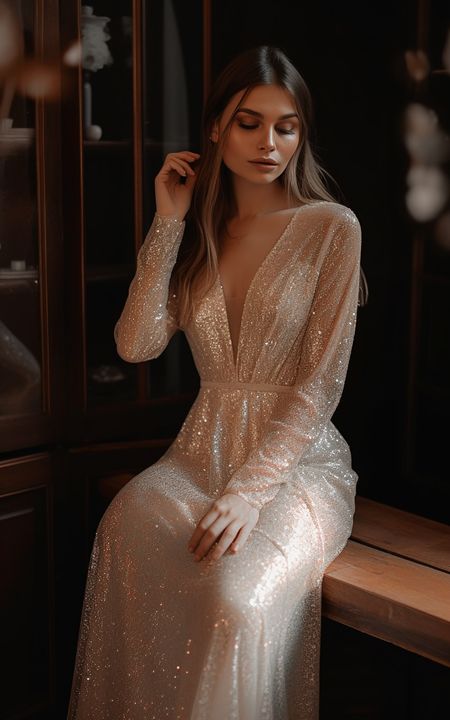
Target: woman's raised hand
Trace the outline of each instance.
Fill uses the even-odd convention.
[[[190,164],[198,160],[201,155],[190,151],[182,151],[174,153],[169,153],[166,157],[163,166],[155,178],[156,211],[161,215],[174,216],[181,220],[183,220],[190,206],[192,194],[196,179],[196,175]],[[180,182],[181,178],[186,178],[185,182]]]
[[[240,496],[232,493],[225,493],[213,503],[210,509],[200,520],[188,544],[188,549],[195,554],[195,559],[200,560],[206,555],[209,560],[217,560],[229,549],[233,552],[237,552],[243,546],[259,519],[259,511]]]

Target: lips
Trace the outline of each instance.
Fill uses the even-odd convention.
[[[267,158],[255,158],[257,159],[250,160],[251,163],[256,164],[270,166],[277,166],[278,164],[275,160]]]

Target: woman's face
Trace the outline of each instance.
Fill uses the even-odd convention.
[[[288,91],[277,85],[260,85],[251,90],[233,120],[224,145],[223,161],[232,173],[250,182],[260,184],[269,184],[282,175],[300,142],[300,121],[293,98]],[[224,129],[245,91],[241,91],[232,97],[222,115],[219,123],[213,130],[211,137],[216,140]]]

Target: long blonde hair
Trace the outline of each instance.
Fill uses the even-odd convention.
[[[217,278],[219,241],[235,208],[229,169],[222,162],[223,151],[234,117],[242,103],[254,86],[272,84],[285,88],[293,97],[301,124],[301,142],[285,170],[278,180],[286,190],[290,202],[300,204],[323,200],[338,202],[324,184],[324,176],[334,179],[318,162],[312,149],[310,135],[312,125],[313,111],[311,94],[301,75],[280,49],[270,46],[260,46],[241,53],[225,67],[216,80],[210,92],[203,111],[201,160],[196,169],[197,177],[190,208],[186,218],[185,233],[170,282],[170,292],[177,295],[178,323],[181,327],[187,324],[192,316],[195,304],[211,287]],[[240,92],[244,92],[217,142],[211,143],[210,136],[214,123],[218,121],[233,96]],[[359,298],[359,305],[367,303],[367,283],[361,267]]]

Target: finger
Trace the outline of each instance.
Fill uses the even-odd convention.
[[[217,544],[211,551],[208,559],[212,561],[217,561],[228,549],[231,545],[235,539],[240,529],[240,521],[238,520],[229,524],[222,534]]]
[[[210,526],[217,518],[219,514],[217,510],[211,508],[200,520],[188,544],[188,548],[191,552],[195,551],[198,544],[203,536],[205,532]]]
[[[189,190],[191,190],[195,184],[197,180],[197,175],[195,174],[192,176],[187,176],[186,180],[184,184],[184,188],[186,188]]]
[[[200,157],[199,155],[184,153],[186,154],[171,154],[167,155],[165,160],[163,166],[167,163],[173,160],[183,163],[186,163],[186,167],[190,167],[189,163],[190,164],[194,163],[198,161]]]
[[[173,170],[184,177],[188,174],[184,166],[183,162],[176,158],[169,158],[164,164],[155,179],[156,180],[161,180],[165,182],[169,179]],[[186,167],[192,170],[189,166]]]
[[[174,160],[182,166],[187,173],[191,175],[195,175],[195,172],[188,163],[194,161],[193,159],[189,161],[178,157],[172,159]]]
[[[230,552],[235,553],[239,551],[243,546],[249,537],[250,533],[253,528],[247,524],[241,528],[239,532],[230,546]]]
[[[166,161],[157,177],[164,182],[168,179],[170,175],[172,170],[174,170],[184,177],[188,175],[183,165],[180,161],[175,158],[172,158]]]
[[[202,538],[195,551],[195,556],[196,560],[200,560],[207,554],[229,524],[229,519],[223,516],[221,516],[206,530]]]
[[[196,159],[200,157],[200,155],[201,154],[190,151],[179,151],[181,152],[173,153],[168,153],[166,157],[166,158],[175,157],[182,157],[188,159]]]

